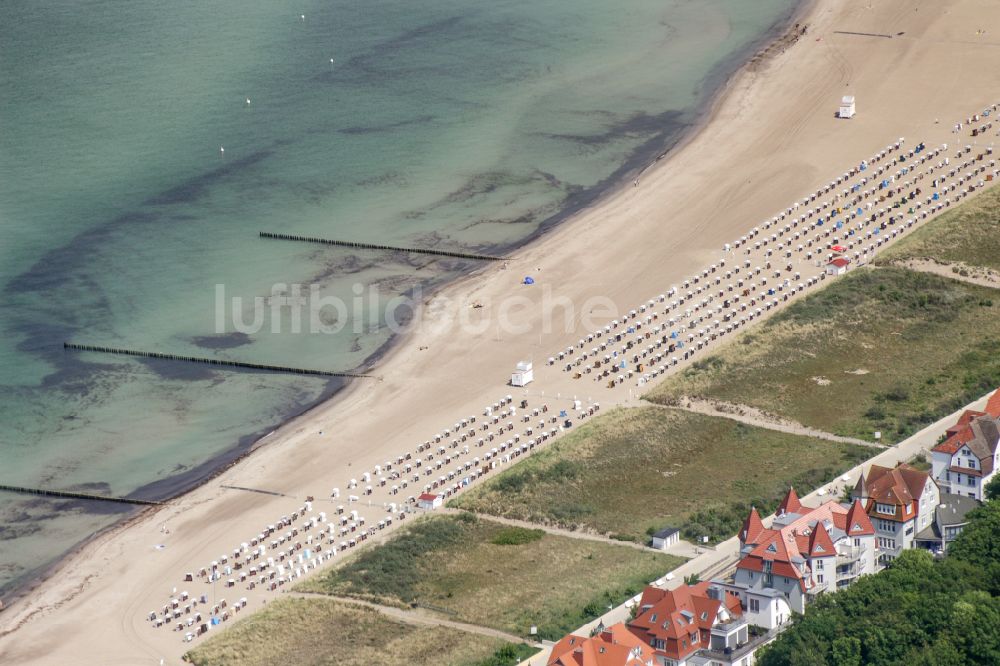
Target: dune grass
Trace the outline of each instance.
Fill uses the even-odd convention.
[[[271,603],[264,609],[217,633],[185,656],[195,666],[271,666],[275,664],[295,664],[299,666],[369,666],[373,664],[406,664],[414,666],[436,666],[442,664],[458,666],[496,666],[513,664],[536,651],[528,646],[512,644],[502,640],[443,627],[424,627],[407,624],[388,617],[375,610],[321,598],[285,598]]]
[[[981,267],[1000,272],[1000,189],[994,188],[976,196],[960,206],[947,212],[899,242],[880,256],[878,264],[886,264],[907,259],[927,259],[943,263],[961,263],[971,267]]]
[[[407,526],[385,543],[363,550],[321,577],[305,582],[300,589],[400,606],[420,605],[454,620],[496,628],[523,637],[536,625],[540,637],[554,640],[604,612],[609,604],[617,605],[642,590],[644,585],[678,566],[684,559],[650,551],[645,552],[628,547],[539,533],[532,530],[512,531],[505,525],[467,514],[427,517]]]
[[[775,506],[791,484],[805,493],[874,454],[871,448],[788,434],[742,424],[732,420],[651,406],[610,411],[484,484],[453,500],[454,506],[476,512],[593,531],[645,543],[652,531],[668,525],[682,528],[687,539],[708,535],[713,542],[734,536],[751,503],[764,510]]]
[[[871,440],[878,430],[884,442],[896,442],[1000,385],[1000,292],[941,277],[897,268],[859,269],[794,304],[680,374],[668,378],[646,397],[667,405],[686,395],[746,404],[828,432]]]

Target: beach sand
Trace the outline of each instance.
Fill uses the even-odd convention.
[[[971,143],[947,134],[952,123],[1000,99],[1000,6],[988,0],[815,1],[798,20],[809,25],[807,34],[791,46],[776,48],[770,58],[746,68],[730,82],[701,129],[673,153],[641,176],[637,187],[629,183],[515,255],[506,269],[493,264],[446,288],[422,325],[404,337],[373,371],[382,381],[356,381],[337,397],[271,434],[256,453],[201,487],[126,526],[103,534],[66,560],[35,591],[0,614],[0,662],[7,664],[103,664],[176,663],[187,648],[176,631],[151,629],[145,614],[162,606],[172,589],[201,589],[181,582],[182,573],[196,569],[299,505],[308,493],[325,499],[335,485],[346,491],[345,480],[414,447],[465,415],[480,414],[483,406],[508,393],[520,397],[524,392],[505,385],[517,360],[534,358],[537,382],[529,387],[533,403],[544,387],[546,402],[562,404],[573,396],[600,401],[604,408],[627,401],[629,392],[610,390],[542,364],[553,352],[576,342],[585,329],[542,331],[541,301],[547,294],[580,305],[599,295],[626,311],[719,257],[722,246],[899,137]],[[471,312],[482,314],[513,295],[525,299],[511,314],[524,331],[497,331],[493,324],[474,331],[459,321]],[[848,122],[833,117],[843,94],[856,95],[859,115]],[[225,489],[221,485],[266,489],[297,498]],[[530,289],[518,283],[529,274],[538,282]],[[876,37],[834,31],[893,35]],[[472,312],[475,300],[488,306]]]

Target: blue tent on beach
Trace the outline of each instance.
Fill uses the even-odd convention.
[[[528,285],[534,284],[534,282],[535,282],[533,278],[529,276],[526,276],[523,281],[523,284]]]

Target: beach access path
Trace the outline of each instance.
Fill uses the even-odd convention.
[[[465,623],[447,619],[440,614],[417,607],[408,609],[384,605],[348,597],[335,596],[317,593],[300,592],[286,592],[282,597],[305,598],[320,598],[370,608],[378,611],[383,614],[406,623],[421,626],[443,626],[465,632],[503,640],[513,643],[523,643],[536,645],[520,637],[498,630],[478,625]]]
[[[860,439],[832,434],[803,425],[790,420],[769,414],[748,405],[741,405],[684,396],[672,405],[664,405],[657,403],[643,403],[665,409],[676,409],[710,416],[726,418],[753,426],[796,435],[816,438],[834,442],[854,444],[884,450],[885,445]]]

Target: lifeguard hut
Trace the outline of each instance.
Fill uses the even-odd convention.
[[[533,381],[533,364],[529,361],[522,361],[517,363],[515,370],[511,376],[511,385],[517,387],[522,387]]]
[[[856,112],[855,96],[843,96],[839,107],[838,118],[847,119],[853,118]]]

